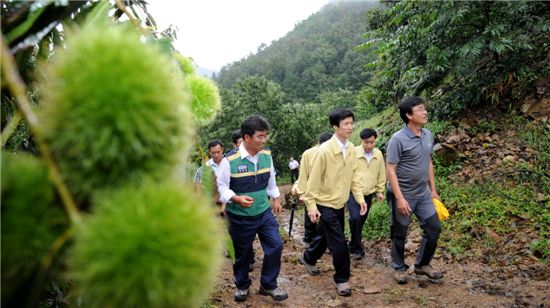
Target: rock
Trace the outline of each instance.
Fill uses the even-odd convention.
[[[501,240],[501,238],[496,232],[491,229],[487,227],[486,230],[487,236],[493,241],[497,242]]]
[[[526,99],[523,104],[521,108],[522,112],[527,115],[535,119],[541,119],[539,120],[547,119],[550,114],[550,99],[548,98],[537,99],[531,96]]]
[[[446,142],[450,144],[456,144],[460,143],[461,139],[461,136],[458,134],[454,134],[456,135],[452,135],[446,138]]]
[[[516,157],[512,155],[508,155],[504,157],[503,160],[503,161],[508,163],[512,163],[516,161]]]
[[[444,143],[439,143],[434,146],[433,150],[436,156],[440,158],[441,158],[443,164],[447,166],[453,163],[458,157],[458,152],[454,146],[450,144]]]
[[[342,306],[343,304],[343,302],[341,300],[337,299],[331,299],[333,300],[329,300],[326,304],[327,304],[327,306],[331,307],[335,307]]]
[[[363,291],[363,293],[368,294],[376,294],[380,293],[380,289],[379,288],[371,287],[369,288],[365,288],[361,291]]]
[[[414,252],[415,248],[416,245],[411,241],[409,239],[405,245],[405,250],[410,252]]]

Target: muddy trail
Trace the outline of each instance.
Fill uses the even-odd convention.
[[[288,292],[289,298],[282,302],[275,302],[271,298],[258,294],[263,252],[257,239],[254,243],[256,262],[251,277],[253,281],[247,301],[242,303],[235,302],[233,298],[235,289],[230,258],[226,258],[216,284],[210,296],[210,304],[217,307],[347,307],[390,306],[411,307],[422,306],[439,307],[444,306],[467,307],[550,307],[550,285],[547,266],[526,266],[519,264],[510,264],[505,261],[488,263],[480,260],[455,260],[439,249],[432,264],[435,268],[445,271],[445,276],[441,283],[432,283],[425,278],[417,276],[409,268],[410,278],[406,285],[398,285],[393,281],[392,276],[389,240],[373,241],[365,241],[366,254],[364,259],[357,261],[352,260],[350,284],[353,292],[350,297],[339,297],[333,283],[332,255],[326,254],[317,262],[322,274],[315,276],[309,275],[298,259],[304,248],[301,238],[303,234],[303,211],[296,211],[293,221],[292,237],[288,237],[290,210],[286,207],[277,218],[281,227],[285,233],[281,272],[278,279],[279,285]],[[407,264],[413,264],[420,238],[420,230],[411,226],[406,251]],[[285,193],[288,187],[281,187],[281,193]]]

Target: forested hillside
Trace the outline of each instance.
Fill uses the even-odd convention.
[[[321,89],[327,91],[342,89],[357,90],[366,84],[367,80],[364,73],[364,64],[371,61],[367,53],[357,52],[354,48],[362,42],[365,29],[364,16],[368,9],[381,6],[376,2],[371,2],[353,1],[355,2],[327,4],[322,10],[296,25],[294,29],[281,39],[274,41],[268,46],[263,45],[258,47],[258,52],[241,60],[223,67],[217,79],[219,85],[225,88],[230,88],[237,82],[250,76],[261,76],[280,84],[285,94],[285,103],[299,99],[308,102],[315,100],[319,94]]]

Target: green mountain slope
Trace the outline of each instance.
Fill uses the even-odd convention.
[[[299,24],[285,36],[268,46],[260,46],[257,53],[222,68],[217,80],[220,86],[226,88],[232,87],[236,82],[249,76],[262,76],[281,85],[282,90],[286,95],[286,101],[301,99],[308,101],[314,100],[319,93],[319,89],[328,90],[346,89],[357,90],[367,82],[363,73],[365,64],[369,62],[368,53],[353,51],[354,47],[364,42],[365,24],[365,14],[367,10],[380,5],[375,2],[352,2],[350,3],[331,3]]]

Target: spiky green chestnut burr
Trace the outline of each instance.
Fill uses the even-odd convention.
[[[217,86],[210,79],[196,75],[186,76],[185,80],[192,96],[191,109],[196,120],[201,124],[205,124],[213,120],[217,112],[221,106],[220,95]]]
[[[96,198],[92,214],[78,229],[75,239],[75,246],[69,257],[70,272],[77,294],[81,297],[83,306],[103,307],[198,307],[206,297],[215,279],[222,257],[221,246],[224,236],[221,220],[216,218],[212,208],[204,199],[198,198],[193,191],[175,183],[156,184],[151,182],[135,188],[125,188]]]
[[[174,53],[174,58],[176,59],[181,70],[185,76],[193,75],[196,73],[195,64],[194,64],[192,59],[184,56],[179,53]]]
[[[49,142],[72,192],[81,200],[90,196],[93,190],[107,188],[115,188],[129,181],[138,182],[145,175],[163,177],[172,170],[175,163],[191,144],[193,127],[188,105],[189,96],[181,85],[184,81],[174,62],[153,45],[142,41],[139,34],[126,28],[114,25],[109,27],[88,27],[68,38],[66,49],[57,50],[53,63],[42,68],[43,79],[40,85],[45,103],[41,115]]]
[[[21,287],[29,289],[30,285],[24,286],[36,271],[42,259],[48,252],[52,244],[67,226],[67,219],[60,205],[55,203],[53,186],[49,180],[47,168],[38,158],[22,153],[15,155],[5,152],[1,152],[1,171],[1,218],[1,249],[2,267],[1,272],[2,294],[2,305],[7,304],[11,299],[14,290]]]

